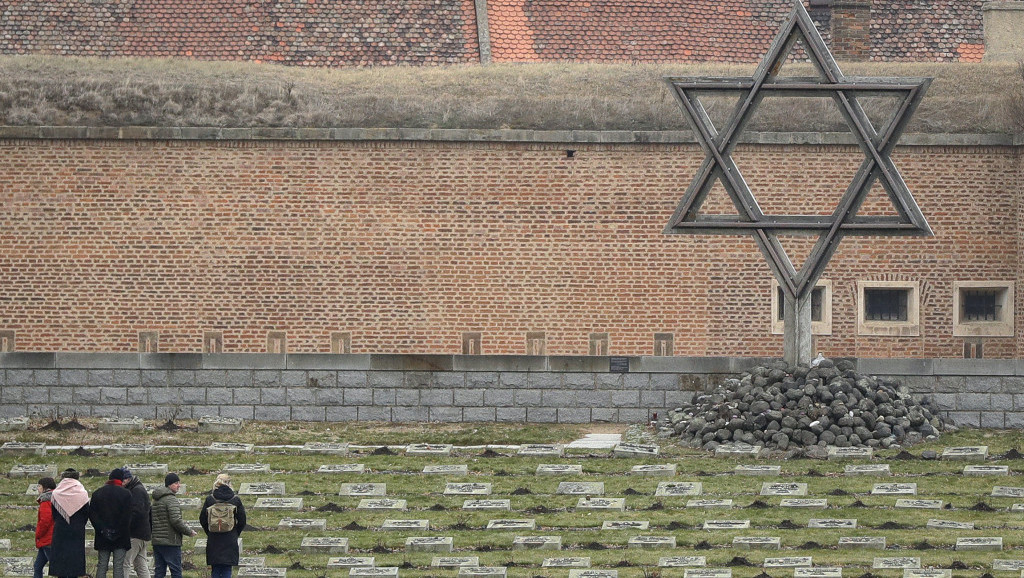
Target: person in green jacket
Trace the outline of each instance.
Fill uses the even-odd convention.
[[[152,518],[152,538],[155,566],[154,578],[164,578],[169,567],[172,578],[182,578],[182,536],[193,536],[197,534],[185,524],[182,518],[180,504],[175,496],[180,486],[180,477],[172,472],[165,477],[165,486],[154,490],[151,514]]]

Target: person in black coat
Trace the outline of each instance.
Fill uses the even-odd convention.
[[[151,518],[151,501],[148,492],[138,477],[131,474],[130,470],[124,467],[124,487],[130,491],[132,498],[132,512],[130,533],[131,541],[131,547],[127,554],[125,561],[125,571],[126,575],[133,568],[139,578],[150,578],[147,556],[147,543],[152,539]]]
[[[98,562],[95,578],[105,578],[110,559],[113,553],[113,578],[125,578],[125,557],[131,546],[130,538],[132,511],[132,493],[123,487],[123,471],[118,467],[112,471],[106,484],[93,492],[89,517],[95,529],[95,548],[98,553]]]
[[[246,516],[243,504],[230,485],[230,476],[226,474],[220,474],[216,479],[213,492],[206,499],[200,514],[200,523],[208,538],[206,553],[206,560],[211,569],[211,578],[231,578],[232,567],[239,564],[239,548],[238,539],[246,524]],[[210,532],[208,509],[217,502],[226,502],[235,505],[235,519],[234,528],[228,532]]]
[[[52,556],[49,562],[48,576],[66,578],[75,578],[86,574],[85,545],[85,527],[89,517],[90,508],[88,493],[78,479],[79,473],[71,468],[63,472],[61,480],[51,494],[50,502],[54,524],[51,547]]]

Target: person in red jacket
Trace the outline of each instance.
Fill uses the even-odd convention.
[[[38,488],[39,495],[37,499],[39,506],[35,531],[35,542],[38,550],[34,565],[34,578],[43,578],[43,569],[48,563],[51,557],[51,550],[53,527],[52,507],[50,503],[51,493],[56,487],[55,480],[49,476],[39,479]]]

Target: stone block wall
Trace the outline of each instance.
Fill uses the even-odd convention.
[[[765,360],[754,358],[676,358],[634,357],[612,361],[609,357],[333,355],[256,355],[0,353],[0,417],[35,416],[123,417],[196,419],[207,414],[270,421],[501,422],[556,423],[642,423],[678,405],[722,379]],[[860,372],[899,377],[915,394],[934,396],[943,411],[961,426],[1011,428],[1024,427],[1024,362],[1012,360],[904,360],[864,359],[857,361]],[[629,363],[627,372],[610,372],[623,361]]]

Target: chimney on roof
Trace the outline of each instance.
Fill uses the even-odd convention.
[[[870,58],[871,50],[870,28],[871,20],[871,8],[872,0],[833,0],[831,18],[832,50],[833,54],[838,60],[855,61],[865,61]]]
[[[1016,62],[1024,60],[1024,37],[1020,32],[1024,24],[1024,1],[990,1],[982,5],[983,17],[984,41],[985,45],[984,56],[985,61],[1003,61]]]

